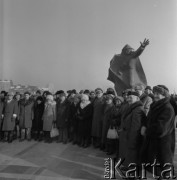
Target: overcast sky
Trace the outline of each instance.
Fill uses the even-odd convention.
[[[99,87],[105,88],[114,85],[107,80],[109,64],[114,54],[119,54],[124,45],[128,43],[136,49],[144,38],[149,38],[150,44],[140,57],[147,79],[149,85],[165,84],[172,91],[177,88],[177,6],[177,0],[84,0],[3,0],[3,6],[0,19],[1,37],[3,33],[3,55],[1,59],[3,59],[3,77],[6,79],[12,79],[15,84],[21,83],[24,84],[36,85],[42,87],[49,83],[53,83],[56,89],[92,89]]]

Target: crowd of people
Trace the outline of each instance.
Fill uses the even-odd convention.
[[[105,93],[100,87],[93,91],[81,90],[78,94],[75,89],[65,92],[62,89],[53,94],[47,91],[42,93],[38,90],[35,95],[31,95],[30,92],[25,92],[24,94],[2,91],[0,102],[0,117],[2,117],[0,121],[0,138],[1,142],[7,142],[12,143],[13,140],[18,139],[21,141],[34,139],[36,141],[43,141],[47,143],[57,142],[67,144],[69,142],[80,147],[86,148],[92,145],[94,148],[98,148],[109,155],[114,155],[118,158],[125,159],[122,169],[128,169],[128,164],[133,163],[147,162],[152,163],[156,158],[160,164],[170,163],[173,164],[173,158],[175,147],[175,116],[177,113],[177,97],[174,95],[170,95],[167,87],[163,85],[154,86],[152,90],[150,86],[137,85],[134,88],[123,91],[121,96],[117,96],[113,88],[108,88]],[[53,139],[49,134],[54,126],[59,130],[59,135]]]

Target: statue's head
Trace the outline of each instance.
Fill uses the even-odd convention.
[[[131,46],[127,44],[127,46],[126,44],[122,50],[122,54],[126,55],[130,55],[134,50]]]

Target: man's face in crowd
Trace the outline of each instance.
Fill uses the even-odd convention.
[[[64,95],[61,95],[60,98],[61,102],[64,102],[66,98]]]
[[[90,96],[91,98],[95,98],[95,93],[91,93]]]
[[[133,95],[129,95],[127,99],[128,103],[131,104],[135,103],[135,102],[139,101],[139,97]]]
[[[70,97],[73,98],[74,98],[75,94],[73,93],[71,93]]]
[[[97,98],[101,98],[103,96],[103,92],[99,90],[95,92],[97,93],[96,94]]]
[[[7,98],[8,100],[12,100],[13,98],[13,96],[12,95],[8,95]]]
[[[140,96],[143,94],[143,90],[136,90],[136,92],[138,92]]]
[[[113,100],[110,98],[106,98],[106,104],[108,104],[108,105],[113,103]]]
[[[157,92],[154,92],[154,101],[158,101],[165,98],[166,97],[161,94]]]
[[[145,90],[146,94],[150,94],[151,92],[151,90],[147,89]]]
[[[30,96],[29,94],[25,94],[25,99],[28,100],[29,100]]]
[[[17,96],[16,94],[16,100],[19,101],[21,97],[20,97],[19,93]]]

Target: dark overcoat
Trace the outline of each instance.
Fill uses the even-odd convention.
[[[45,103],[45,106],[43,116],[42,118],[43,122],[43,131],[51,131],[53,123],[54,123],[55,120],[56,122],[56,102],[54,101],[51,103]]]
[[[111,123],[112,118],[113,119],[115,111],[114,112],[115,108],[114,110],[114,105],[112,104],[109,105],[105,104],[104,107],[103,115],[103,119],[102,134],[102,143],[105,144],[106,142],[107,137],[107,133]]]
[[[69,105],[70,105],[68,101],[66,100],[62,103],[59,101],[57,102],[56,107],[56,122],[57,128],[67,128],[69,115]]]
[[[104,97],[102,97],[98,99],[98,98],[95,99],[92,105],[93,105],[93,112],[92,127],[92,136],[94,137],[101,138],[102,134],[102,127],[103,115],[104,101]]]
[[[3,113],[4,115],[2,130],[5,131],[13,131],[15,127],[15,118],[13,118],[13,114],[16,114],[17,116],[18,110],[18,105],[16,100],[12,100],[9,102],[5,101]]]
[[[4,103],[0,98],[0,131],[2,127],[2,115],[4,107]]]
[[[31,128],[32,126],[32,121],[34,117],[34,103],[32,99],[30,99],[26,101],[25,99],[24,99],[20,101],[19,110],[19,125],[21,129],[27,128]]]
[[[77,110],[77,114],[78,128],[78,133],[80,137],[90,137],[91,133],[91,126],[93,114],[93,108],[92,104],[88,104],[87,106],[82,109],[80,106],[80,103]]]
[[[33,126],[33,130],[36,131],[42,131],[43,127],[43,123],[42,118],[44,111],[44,103],[43,102],[40,104],[35,103],[34,108],[34,113]]]
[[[76,104],[72,103],[69,108],[69,116],[70,126],[73,127],[74,132],[77,132],[78,128],[78,124],[77,113],[78,105],[80,104]]]
[[[142,102],[138,101],[130,105],[129,107],[124,113],[122,117],[121,126],[122,131],[120,133],[120,140],[119,138],[120,143],[119,150],[120,154],[119,155],[122,160],[125,159],[124,163],[122,163],[126,166],[127,166],[131,163],[139,163],[139,155],[141,144],[142,137],[140,131],[141,133],[142,122],[145,117],[145,113],[144,111]]]
[[[143,146],[142,161],[145,162],[153,163],[155,158],[162,166],[166,163],[173,163],[173,158],[175,147],[175,124],[174,126],[175,119],[175,115],[174,110],[170,103],[169,98],[165,98],[153,103],[150,108],[150,110],[147,119],[146,128],[147,126],[146,134],[146,138]]]

